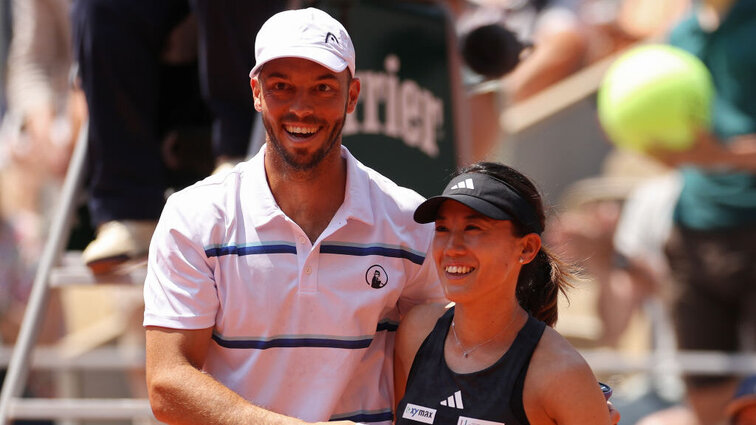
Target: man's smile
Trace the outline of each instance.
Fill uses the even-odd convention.
[[[319,131],[320,127],[318,126],[308,126],[296,125],[288,124],[283,126],[284,129],[289,136],[293,139],[306,139],[311,137]]]

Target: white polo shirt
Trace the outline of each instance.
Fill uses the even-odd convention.
[[[144,290],[145,304],[144,325],[181,329],[215,328],[204,370],[254,404],[308,421],[337,419],[390,424],[392,417],[393,395],[393,337],[400,315],[415,304],[444,298],[432,260],[424,261],[432,236],[432,225],[415,224],[411,215],[423,198],[414,191],[401,187],[359,162],[342,146],[342,156],[348,161],[345,201],[314,245],[297,225],[279,209],[267,185],[263,162],[265,146],[254,158],[235,167],[230,173],[210,177],[169,197],[150,245],[148,272]]]

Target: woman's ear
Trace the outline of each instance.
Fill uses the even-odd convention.
[[[522,261],[520,261],[524,264],[530,263],[536,256],[540,250],[542,243],[541,239],[539,235],[535,233],[529,233],[521,238],[522,246],[522,251],[520,257]]]

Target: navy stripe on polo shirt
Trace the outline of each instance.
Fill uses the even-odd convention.
[[[276,241],[277,242],[271,242],[254,244],[234,245],[218,245],[205,248],[205,252],[208,257],[218,257],[226,255],[237,255],[242,256],[246,255],[267,254],[274,254],[278,253],[291,254],[296,254],[296,246],[292,243]]]
[[[365,256],[374,255],[388,257],[402,258],[407,259],[416,264],[421,265],[425,259],[424,255],[406,249],[398,246],[393,246],[380,244],[368,245],[364,245],[341,243],[335,243],[331,242],[322,244],[320,250],[320,254],[335,254],[359,256]]]
[[[215,342],[224,348],[239,349],[262,349],[288,347],[322,347],[331,348],[358,349],[367,348],[372,341],[373,337],[368,337],[360,339],[343,339],[319,337],[286,337],[266,339],[225,339],[214,333],[212,337]]]
[[[393,421],[394,417],[392,411],[390,410],[378,411],[365,411],[353,412],[332,416],[328,421],[349,421],[363,423]]]
[[[363,245],[339,243],[322,243],[320,249],[320,254],[333,254],[357,256],[368,256],[372,255],[406,259],[416,264],[420,265],[424,262],[425,256],[416,252],[396,246],[390,246],[377,244],[373,245]],[[296,254],[296,247],[293,243],[281,242],[270,242],[266,243],[241,245],[225,245],[213,246],[205,249],[205,252],[208,257],[218,257],[226,255],[237,255],[241,256],[248,255],[285,253],[283,254]]]
[[[212,336],[213,340],[219,345],[225,348],[236,349],[259,349],[263,350],[271,348],[317,347],[336,348],[349,349],[358,349],[367,348],[373,340],[373,336],[363,336],[350,338],[319,335],[292,335],[267,338],[226,338],[214,331]],[[386,331],[391,332],[395,332],[398,327],[398,323],[387,319],[384,319],[377,324],[376,332]]]

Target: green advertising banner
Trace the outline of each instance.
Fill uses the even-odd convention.
[[[360,98],[356,112],[349,115],[345,124],[343,143],[360,161],[377,170],[401,185],[412,188],[425,196],[435,195],[443,188],[457,164],[455,149],[456,125],[453,97],[458,72],[452,72],[449,48],[449,32],[453,30],[442,7],[434,4],[384,0],[342,1],[333,0],[314,3],[343,23],[352,37],[356,51],[356,75],[362,80]]]

